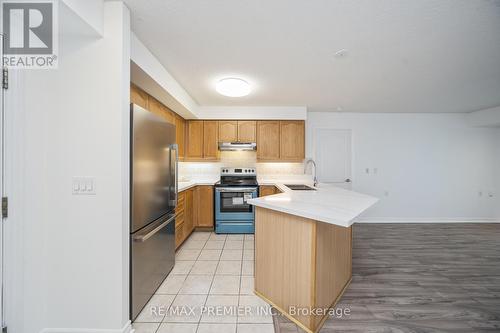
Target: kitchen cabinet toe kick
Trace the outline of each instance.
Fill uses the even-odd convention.
[[[322,326],[350,283],[352,276],[352,227],[344,227],[325,223],[256,206],[255,231],[255,293],[292,321],[308,332],[317,332]]]

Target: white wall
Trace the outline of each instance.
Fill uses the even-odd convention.
[[[496,176],[497,183],[496,192],[495,194],[497,199],[497,203],[496,208],[497,206],[496,216],[499,221],[500,219],[500,129],[497,134],[497,145],[496,143],[497,150],[496,155],[497,159]]]
[[[9,134],[16,141],[8,143],[8,189],[14,210],[8,221],[8,257],[6,318],[10,332],[28,333],[43,332],[125,332],[130,328],[128,321],[129,254],[128,187],[129,181],[128,158],[129,114],[129,38],[130,28],[128,9],[120,2],[105,2],[103,38],[89,37],[88,31],[82,31],[82,35],[74,35],[75,27],[61,27],[59,69],[19,72],[12,73],[13,81],[8,93],[8,126],[16,129]],[[82,196],[72,195],[72,176],[93,176],[96,180],[96,195]],[[81,20],[72,11],[62,8],[61,15],[71,15],[62,22],[74,22]]]
[[[75,15],[76,14],[98,34],[102,36],[103,30],[103,10],[104,0],[63,0],[67,7],[74,11]]]
[[[463,114],[375,114],[321,113],[309,112],[307,124],[307,156],[312,156],[313,147],[312,134],[315,128],[353,129],[353,190],[363,192],[381,198],[380,202],[364,214],[363,219],[368,221],[420,221],[451,220],[456,221],[487,220],[495,218],[498,202],[499,185],[495,181],[499,175],[498,163],[499,129],[470,127]],[[497,197],[489,198],[488,192],[495,192]],[[373,168],[378,168],[378,174],[373,174]],[[483,191],[483,196],[479,198],[478,191]],[[370,168],[370,174],[365,173],[366,168]]]

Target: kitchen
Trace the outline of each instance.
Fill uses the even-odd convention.
[[[148,329],[156,325],[149,322],[163,321],[162,330],[191,329],[204,330],[209,329],[232,330],[233,326],[240,331],[274,331],[269,312],[261,318],[255,314],[256,322],[245,322],[245,315],[233,316],[228,322],[224,316],[218,321],[212,315],[205,319],[203,306],[182,303],[183,296],[196,295],[215,308],[225,309],[228,304],[215,300],[226,297],[233,301],[232,306],[243,307],[245,298],[253,297],[254,281],[255,251],[262,257],[262,272],[257,277],[261,280],[268,280],[277,266],[265,268],[266,258],[276,251],[270,250],[277,240],[266,239],[266,235],[273,234],[277,229],[256,231],[256,211],[253,205],[265,207],[257,210],[259,214],[281,209],[265,199],[258,203],[256,198],[270,195],[270,199],[292,202],[293,191],[305,192],[302,198],[295,196],[295,205],[302,205],[303,211],[292,210],[291,216],[285,218],[285,229],[289,229],[295,216],[306,216],[342,227],[321,228],[319,232],[332,232],[330,241],[338,241],[341,234],[346,237],[335,261],[342,261],[347,270],[340,271],[339,263],[331,265],[336,269],[334,276],[343,275],[342,290],[346,289],[351,276],[350,257],[352,233],[350,226],[353,219],[377,202],[376,198],[337,188],[317,188],[316,179],[301,175],[295,179],[296,184],[282,184],[283,179],[259,181],[254,167],[221,167],[219,180],[212,179],[205,173],[203,179],[179,181],[177,171],[181,161],[217,161],[221,154],[247,153],[249,161],[253,158],[286,162],[304,161],[304,121],[260,121],[190,120],[186,121],[133,84],[131,88],[133,129],[132,144],[132,182],[133,222],[142,219],[133,212],[152,210],[151,202],[141,202],[151,196],[141,189],[154,187],[155,183],[143,184],[147,181],[163,179],[160,175],[167,166],[158,168],[158,177],[151,177],[152,168],[140,170],[145,161],[153,161],[151,152],[155,137],[172,138],[158,146],[159,166],[167,160],[161,152],[170,148],[171,176],[155,185],[171,184],[174,214],[155,214],[162,217],[131,234],[132,253],[131,270],[131,317],[137,330]],[[185,316],[157,310],[160,306],[173,308],[194,306]],[[197,260],[192,267],[189,275],[173,274],[179,266],[184,268],[186,258]],[[256,290],[265,290],[273,295],[280,285],[265,285],[256,288],[254,293],[280,309]],[[306,325],[284,310],[279,310],[307,331],[313,331],[318,323]],[[156,134],[154,128],[161,122],[168,124],[164,134]],[[331,251],[318,246],[319,258],[325,258],[332,255]],[[343,292],[336,290],[328,300],[330,306],[336,302]],[[177,295],[172,304],[159,301],[163,295]],[[305,230],[290,230],[289,237],[296,240],[299,234]],[[284,253],[277,252],[273,265],[283,261]],[[162,256],[151,257],[148,253],[171,253],[168,259]],[[159,107],[155,113],[158,117],[147,114],[152,105]],[[318,191],[322,196],[309,197],[306,191]],[[317,210],[333,205],[334,209],[323,211],[320,218]],[[190,322],[199,320],[200,324],[178,324],[183,321]],[[317,259],[314,252],[311,261],[321,260],[326,267],[325,259]],[[298,243],[307,248],[307,237]],[[255,247],[254,233],[261,241]],[[261,222],[260,230],[272,222]],[[150,117],[151,125],[146,125],[143,120]],[[351,209],[349,216],[341,211]],[[189,242],[190,237],[194,230],[198,231]],[[281,199],[276,193],[288,195]],[[325,201],[321,204],[314,203],[320,199]],[[306,182],[316,187],[299,184]],[[287,306],[301,305],[293,302]],[[293,273],[282,270],[281,274]],[[320,321],[327,319],[323,314]],[[293,246],[286,251],[293,252]],[[174,258],[174,250],[179,249]]]
[[[482,332],[498,330],[500,179],[499,45],[496,41],[500,23],[498,1],[311,1],[233,2],[161,1],[43,0],[52,7],[54,68],[4,68],[2,95],[2,175],[1,284],[0,321],[8,332],[32,333],[305,332],[427,331]],[[3,17],[20,24],[15,14],[31,5],[2,1]],[[7,56],[23,30],[3,27]],[[45,42],[47,36],[31,26],[41,20],[27,20],[32,44]],[[26,15],[45,19],[45,6],[30,9]]]

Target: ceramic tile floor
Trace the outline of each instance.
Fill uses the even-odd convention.
[[[176,253],[176,263],[172,271],[136,320],[133,325],[135,333],[274,333],[274,327],[269,305],[254,295],[254,235],[218,235],[212,232],[194,232]]]

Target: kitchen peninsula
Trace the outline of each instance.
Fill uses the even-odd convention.
[[[256,206],[255,227],[255,293],[273,306],[291,320],[308,332],[315,332],[319,330],[328,316],[327,311],[336,304],[349,284],[352,276],[352,224],[354,219],[377,202],[377,198],[336,187],[321,184],[316,190],[304,191],[294,191],[282,184],[275,184],[282,193],[249,200],[252,205]]]

